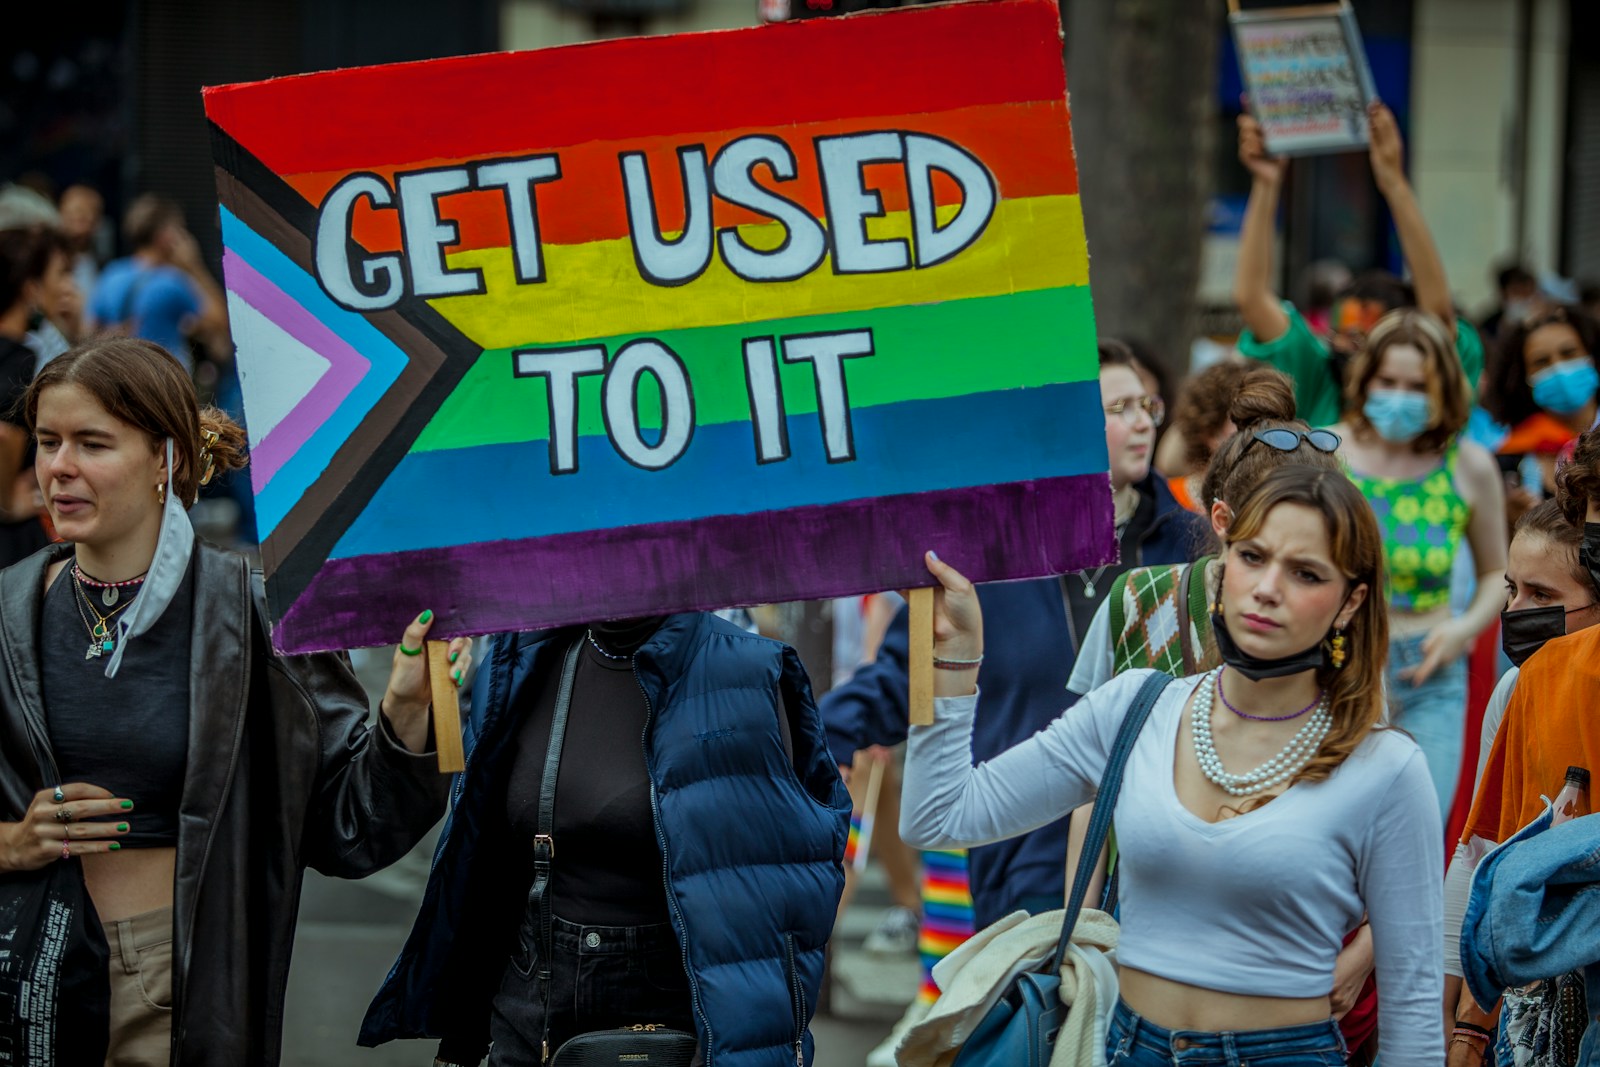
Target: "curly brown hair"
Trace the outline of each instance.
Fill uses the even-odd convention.
[[[1185,383],[1172,413],[1172,423],[1183,436],[1185,447],[1185,461],[1191,471],[1203,471],[1211,459],[1213,448],[1211,442],[1230,420],[1229,410],[1244,378],[1251,371],[1251,365],[1238,360],[1223,360],[1192,376]]]
[[[1600,430],[1592,430],[1579,437],[1573,458],[1556,474],[1556,499],[1567,521],[1582,529],[1590,502],[1600,502]]]

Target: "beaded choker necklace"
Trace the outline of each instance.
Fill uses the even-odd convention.
[[[1226,670],[1225,666],[1217,670],[1215,685],[1216,693],[1228,710],[1240,718],[1261,722],[1282,722],[1296,719],[1317,707],[1325,695],[1326,690],[1320,690],[1314,699],[1299,711],[1280,716],[1259,716],[1243,711],[1230,703],[1222,687],[1222,673]]]
[[[73,575],[76,582],[81,586],[100,590],[100,600],[107,607],[114,607],[122,597],[122,590],[141,586],[145,580],[145,575],[141,574],[135,578],[119,582],[105,582],[88,576],[75,561],[73,567]]]
[[[586,636],[589,643],[596,652],[607,659],[614,661],[628,661],[632,659],[632,655],[625,655],[613,653],[602,647],[595,637],[592,630],[586,631]]]

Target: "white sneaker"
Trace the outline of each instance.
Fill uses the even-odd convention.
[[[920,919],[912,909],[897,905],[886,910],[875,927],[863,942],[863,950],[874,955],[887,956],[915,955],[920,927]]]
[[[888,1036],[878,1045],[867,1054],[864,1067],[896,1067],[896,1050],[904,1034],[927,1016],[932,1004],[919,996],[910,1003],[900,1020],[895,1023]]]

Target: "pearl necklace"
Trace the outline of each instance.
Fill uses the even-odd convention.
[[[1212,739],[1211,718],[1219,669],[1203,678],[1193,700],[1191,714],[1191,728],[1195,754],[1201,770],[1209,780],[1233,796],[1244,797],[1259,794],[1293,778],[1312,761],[1331,727],[1331,712],[1325,694],[1315,710],[1279,754],[1253,770],[1240,774],[1228,773],[1217,753]]]

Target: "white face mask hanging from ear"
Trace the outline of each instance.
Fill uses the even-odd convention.
[[[195,536],[186,508],[176,493],[173,480],[174,462],[174,442],[169,437],[165,444],[167,476],[164,509],[154,556],[138,598],[118,619],[115,648],[105,670],[106,678],[115,678],[129,641],[149,631],[162,615],[174,597],[187,571],[192,554]]]

